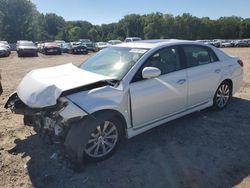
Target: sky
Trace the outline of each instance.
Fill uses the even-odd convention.
[[[39,12],[44,13],[55,13],[63,18],[68,21],[77,20],[85,20],[97,25],[110,23],[117,22],[125,16],[125,15],[134,13],[137,14],[148,14],[154,12],[158,12],[171,14],[175,16],[180,15],[184,13],[189,13],[195,16],[200,17],[209,17],[212,19],[216,19],[222,16],[239,16],[243,18],[250,18],[250,0],[31,0],[36,6]]]

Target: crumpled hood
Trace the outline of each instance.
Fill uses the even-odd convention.
[[[67,64],[49,68],[45,68],[34,70],[27,74],[23,79],[19,85],[17,89],[17,94],[22,101],[28,106],[34,108],[40,108],[55,105],[57,100],[62,93],[62,92],[101,81],[104,80],[112,79],[112,78],[93,73],[83,70],[75,66],[71,64]]]

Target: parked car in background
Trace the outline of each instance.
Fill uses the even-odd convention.
[[[102,50],[77,67],[72,64],[34,70],[26,75],[19,85],[16,92],[11,95],[4,108],[9,108],[15,113],[24,115],[24,124],[34,126],[36,131],[46,133],[60,141],[64,144],[66,153],[72,160],[79,161],[83,159],[95,161],[103,160],[111,156],[116,150],[124,137],[131,138],[150,129],[185,115],[210,107],[216,110],[223,110],[229,103],[233,94],[240,88],[243,77],[243,62],[237,57],[232,57],[215,47],[191,41],[173,40],[151,40],[138,42],[124,43]]]
[[[234,47],[234,43],[232,41],[228,40],[222,40],[221,43],[221,47]]]
[[[234,46],[237,47],[249,47],[250,46],[248,42],[243,40],[237,40],[236,42],[235,40]]]
[[[98,42],[94,45],[96,45],[97,51],[101,50],[110,46],[110,44],[106,42]]]
[[[8,42],[6,41],[0,41],[0,45],[1,44],[5,45],[9,50],[10,48],[10,46]]]
[[[80,42],[71,42],[69,46],[68,53],[75,54],[88,54],[88,51],[87,47]]]
[[[46,42],[45,44],[44,42],[42,53],[44,53],[46,55],[61,55],[62,51],[61,53],[61,48],[56,44],[58,43],[52,42]]]
[[[34,43],[31,41],[18,41],[17,44],[17,53],[18,57],[31,56],[38,56],[38,50]]]
[[[8,44],[10,45],[10,50],[12,51],[16,51],[16,43],[12,43]]]
[[[31,42],[27,40],[18,40],[16,43],[17,48],[19,44],[23,42]]]
[[[250,39],[244,39],[243,41],[247,42],[249,45],[250,47]]]
[[[111,40],[107,42],[110,43],[108,44],[114,45],[122,43],[122,41],[120,40]]]
[[[62,43],[60,46],[62,54],[63,53],[68,53],[70,48],[70,43]]]
[[[95,48],[95,43],[88,39],[80,39],[79,41],[81,44],[86,46],[88,50],[89,51],[96,52],[97,50],[96,46]]]
[[[10,47],[8,46],[4,43],[0,43],[0,57],[8,57],[11,53]]]
[[[209,44],[214,46],[218,48],[222,47],[221,46],[221,40],[217,39],[213,39],[215,40],[211,40],[209,43]]]
[[[59,46],[57,47],[62,47],[60,46],[66,42],[63,40],[55,40],[54,42]]]
[[[133,42],[143,40],[141,38],[137,37],[127,37],[124,42]]]
[[[44,43],[41,42],[37,44],[38,52],[43,53]]]

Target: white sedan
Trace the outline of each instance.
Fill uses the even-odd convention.
[[[79,161],[85,159],[97,161],[105,159],[113,154],[123,137],[130,138],[162,124],[190,113],[210,107],[220,111],[227,106],[233,94],[240,88],[243,77],[243,62],[237,57],[233,57],[212,46],[191,41],[171,40],[149,40],[120,44],[104,49],[84,62],[79,67],[69,64],[54,67],[35,70],[27,74],[22,80],[15,93],[11,95],[5,107],[11,109],[15,113],[24,115],[24,124],[35,126],[35,130],[48,133],[55,140],[64,144],[68,156],[73,160]]]

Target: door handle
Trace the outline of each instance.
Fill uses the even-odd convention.
[[[214,72],[218,74],[219,73],[221,72],[221,69],[216,69]]]
[[[185,83],[186,81],[186,79],[181,79],[177,81],[177,84],[181,85]]]

